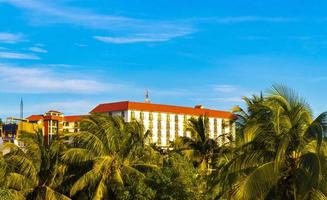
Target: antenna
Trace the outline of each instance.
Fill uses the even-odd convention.
[[[20,119],[23,119],[23,99],[21,96],[20,107]]]
[[[151,101],[149,97],[149,92],[147,89],[145,92],[145,102],[147,103],[151,103]]]

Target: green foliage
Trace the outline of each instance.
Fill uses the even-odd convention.
[[[25,133],[18,139],[25,145],[20,147],[10,143],[4,144],[4,155],[0,152],[0,199],[86,199],[151,200],[242,199],[249,200],[270,199],[323,200],[327,198],[327,111],[314,118],[309,105],[292,90],[284,86],[274,86],[267,93],[243,98],[247,108],[234,107],[233,111],[237,115],[236,126],[236,137],[229,137],[229,142],[222,144],[210,138],[209,119],[205,116],[190,119],[186,128],[191,134],[192,138],[184,137],[176,138],[169,149],[163,149],[150,143],[151,132],[144,129],[143,125],[136,121],[126,122],[121,118],[102,115],[92,115],[82,120],[80,132],[65,135],[46,144],[41,131],[36,134]]]
[[[186,200],[187,199],[202,199],[199,189],[199,184],[201,184],[197,176],[197,171],[189,161],[176,153],[169,153],[164,159],[163,165],[160,169],[148,174],[148,177],[146,181],[149,186],[156,192],[155,199],[165,200],[176,199]]]
[[[59,163],[59,152],[65,148],[65,145],[59,140],[53,140],[50,144],[46,144],[43,135],[40,131],[35,134],[27,133],[22,133],[19,139],[24,145],[19,147],[11,143],[7,143],[4,145],[4,149],[9,152],[3,156],[2,163],[2,169],[4,174],[3,184],[8,190],[10,195],[15,195],[15,198],[23,198],[24,195],[28,199],[70,199],[66,196],[55,190],[62,184],[62,179],[64,175],[65,167]]]
[[[327,114],[323,113],[315,119],[313,119],[311,110],[307,103],[302,99],[293,91],[284,86],[273,86],[267,96],[253,96],[251,99],[243,98],[247,104],[247,111],[240,108],[234,108],[239,117],[237,121],[238,127],[238,135],[237,146],[235,150],[233,158],[214,175],[215,182],[212,186],[212,190],[218,198],[235,199],[309,199],[315,197],[319,198],[326,194],[326,168],[327,160],[326,154],[321,153],[326,146],[325,139]]]

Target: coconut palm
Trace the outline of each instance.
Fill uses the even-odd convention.
[[[140,177],[144,176],[141,170],[145,168],[155,168],[156,166],[150,164],[144,159],[146,148],[141,151],[139,147],[143,146],[146,139],[144,128],[137,122],[127,123],[120,117],[110,117],[103,115],[92,115],[81,122],[81,132],[69,135],[73,141],[73,145],[63,154],[62,159],[71,165],[81,165],[90,164],[88,169],[79,177],[77,177],[75,182],[70,189],[70,195],[77,197],[88,195],[91,199],[101,199],[113,197],[124,187],[124,175],[132,174]]]
[[[207,116],[201,116],[197,118],[190,118],[187,125],[186,131],[188,131],[191,133],[191,137],[183,137],[177,138],[173,144],[175,151],[178,151],[185,155],[188,159],[192,161],[194,165],[198,168],[200,173],[207,173],[210,168],[210,163],[214,154],[218,147],[217,142],[213,139],[209,138],[209,120]]]
[[[245,118],[241,118],[242,122],[240,128],[243,136],[243,140],[240,146],[235,152],[235,156],[219,173],[218,178],[218,182],[213,188],[218,198],[241,199],[309,199],[326,197],[326,170],[327,172],[326,142],[323,138],[327,127],[326,121],[327,113],[323,113],[315,119],[313,119],[311,110],[307,103],[297,95],[294,91],[282,86],[273,86],[266,97],[260,97],[259,102],[256,97],[246,102],[248,106],[248,111],[245,116],[244,110],[239,110]]]
[[[36,133],[24,133],[20,135],[19,141],[24,144],[23,148],[12,143],[5,143],[4,147],[5,151],[9,151],[4,155],[4,165],[1,169],[5,169],[5,173],[4,185],[12,191],[11,194],[18,196],[24,195],[28,199],[69,199],[68,197],[55,190],[60,184],[66,167],[59,162],[59,154],[64,146],[60,141],[53,140],[47,145],[44,140],[43,133],[39,131]]]
[[[19,191],[14,189],[12,185],[10,188],[9,182],[13,182],[10,177],[13,177],[12,172],[9,172],[9,167],[4,158],[3,159],[3,154],[0,150],[0,200],[19,199],[24,199],[23,193]]]

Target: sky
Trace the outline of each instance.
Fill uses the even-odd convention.
[[[326,100],[327,78],[327,0],[278,0],[270,1],[248,0],[180,0],[176,1],[158,0],[119,1],[107,0],[0,0],[0,117],[19,116],[19,108],[20,98],[24,99],[24,116],[43,113],[51,109],[60,110],[67,115],[87,113],[99,103],[127,100],[134,101],[144,101],[144,90],[148,89],[153,103],[158,103],[191,106],[200,104],[207,108],[223,110],[229,110],[235,105],[243,105],[241,97],[265,92],[274,84],[284,84],[295,90],[308,101],[316,115],[327,110]]]

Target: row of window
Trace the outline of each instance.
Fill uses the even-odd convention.
[[[162,117],[161,113],[157,113],[157,125],[158,143],[160,146],[162,134],[162,129],[161,125]],[[168,144],[170,136],[171,136],[170,129],[171,128],[170,123],[170,115],[166,115],[166,143]],[[225,128],[229,128],[231,126],[230,122],[223,120],[222,123],[222,142],[225,142],[226,140]],[[218,120],[214,118],[213,125],[213,130],[214,138],[217,139],[218,137]],[[178,115],[175,115],[174,119],[175,123],[175,128],[174,126],[175,132],[175,138],[178,137],[179,127],[178,125],[179,121]],[[186,136],[188,120],[188,116],[184,115],[183,120],[183,136]],[[149,114],[149,130],[153,132],[153,114],[151,111]],[[143,124],[144,116],[144,112],[140,111],[139,118]],[[136,120],[135,112],[131,110],[131,120]],[[207,131],[208,129],[209,131],[209,123],[207,128],[206,126]],[[208,130],[206,134],[210,134]]]

